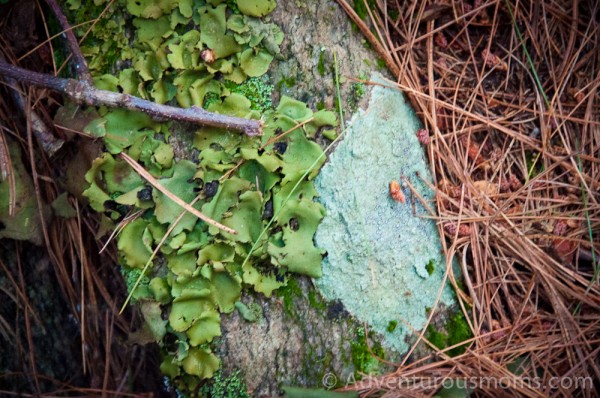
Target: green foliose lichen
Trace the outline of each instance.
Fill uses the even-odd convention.
[[[83,1],[79,0],[65,0],[63,8],[69,21],[76,21],[81,24],[73,24],[75,33],[79,38],[86,36],[81,45],[81,50],[86,58],[90,72],[98,76],[109,72],[116,62],[130,60],[132,55],[125,29],[128,16],[121,1],[111,2],[107,0]],[[57,26],[58,32],[61,29]],[[101,14],[105,17],[100,18]]]
[[[266,295],[279,294],[289,315],[295,310],[293,297],[303,293],[292,275],[320,276],[322,251],[314,247],[313,236],[325,210],[315,199],[316,194],[312,181],[324,160],[322,148],[311,140],[321,130],[333,131],[337,124],[335,113],[325,110],[313,111],[303,103],[283,95],[276,108],[271,102],[272,87],[266,72],[278,52],[283,36],[279,27],[258,17],[271,13],[275,1],[153,1],[117,0],[109,10],[119,17],[114,24],[102,23],[89,34],[87,56],[95,82],[104,89],[123,92],[162,103],[167,102],[184,107],[199,106],[213,112],[263,120],[263,136],[255,137],[211,127],[199,127],[191,145],[198,155],[194,160],[176,160],[169,139],[173,127],[170,122],[159,123],[142,114],[121,110],[98,109],[99,118],[89,123],[84,130],[104,142],[106,152],[94,162],[85,179],[89,185],[84,194],[93,208],[121,227],[116,239],[122,266],[129,292],[146,309],[145,318],[164,354],[161,369],[181,391],[192,391],[215,376],[210,396],[243,396],[229,388],[238,382],[220,377],[220,360],[212,351],[219,333],[221,316],[237,308],[253,321],[259,318],[258,310],[241,304],[242,290]],[[169,192],[216,221],[238,232],[231,234],[197,219],[141,177],[120,155],[126,152]],[[102,44],[111,48],[130,66],[117,72],[104,56]],[[97,16],[98,8],[72,3],[73,21],[89,12]],[[168,311],[168,320],[156,315]],[[310,119],[300,128],[293,128]]]

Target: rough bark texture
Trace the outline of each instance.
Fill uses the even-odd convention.
[[[351,23],[345,13],[334,0],[299,1],[295,0],[280,0],[272,16],[273,21],[285,32],[285,38],[281,48],[285,59],[272,67],[271,75],[279,87],[279,94],[292,96],[307,103],[314,108],[321,102],[327,108],[335,108],[336,94],[334,76],[334,52],[337,56],[339,74],[342,80],[350,77],[369,76],[372,71],[377,69],[378,57],[376,53],[369,50],[363,37]],[[353,92],[353,84],[340,84],[342,101],[345,106],[345,118],[349,119],[356,98]]]
[[[326,304],[318,297],[309,279],[301,277],[293,289],[285,288],[277,295],[269,299],[256,296],[245,296],[243,302],[255,302],[261,306],[263,315],[257,322],[248,322],[236,311],[222,320],[222,337],[218,345],[218,352],[223,362],[223,368],[225,375],[241,369],[249,389],[255,397],[276,396],[282,385],[310,387],[321,387],[325,376],[332,373],[340,381],[347,380],[355,370],[352,360],[351,344],[356,338],[356,324],[352,321],[339,303]]]

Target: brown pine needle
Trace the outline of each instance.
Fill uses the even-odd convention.
[[[170,199],[188,212],[194,215],[206,223],[222,230],[225,232],[232,234],[237,234],[237,231],[222,224],[208,217],[185,202],[164,187],[138,163],[128,155],[124,153],[120,153],[119,156],[124,160],[143,178],[147,181],[155,188],[164,194]]]

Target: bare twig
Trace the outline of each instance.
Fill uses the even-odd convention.
[[[92,83],[92,79],[88,69],[87,64],[83,55],[81,52],[77,39],[74,34],[72,29],[56,0],[46,0],[46,2],[57,19],[64,32],[63,32],[65,36],[72,53],[72,57],[74,58],[75,66],[75,70],[79,79],[86,82],[91,85]]]
[[[70,79],[66,79],[30,71],[4,62],[0,62],[0,75],[15,79],[21,82],[50,89],[61,93],[67,96],[77,103],[85,104],[89,106],[105,106],[143,112],[159,120],[172,120],[232,130],[241,131],[250,136],[262,135],[262,121],[247,119],[214,113],[195,106],[188,108],[181,108],[159,104],[126,94],[122,94],[104,90],[97,89],[87,82]]]
[[[62,146],[65,142],[61,139],[55,137],[50,128],[38,114],[35,110],[31,109],[31,126],[34,134],[40,143],[44,151],[50,156],[54,155]],[[15,104],[20,110],[22,114],[25,114],[25,99],[23,94],[19,89],[11,90],[13,100]],[[12,86],[16,88],[17,83],[14,78],[5,77],[4,80],[7,85]],[[0,52],[0,62],[5,62],[6,60],[3,54]]]

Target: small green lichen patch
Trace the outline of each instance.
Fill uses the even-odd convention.
[[[252,302],[247,305],[240,301],[235,303],[235,307],[239,312],[244,319],[249,322],[256,322],[263,317],[263,313],[262,308],[257,302]]]
[[[277,295],[283,302],[284,310],[288,316],[294,316],[294,300],[298,298],[303,296],[303,292],[298,283],[294,278],[288,281],[287,285],[277,290]]]
[[[456,356],[464,353],[469,343],[459,344],[472,338],[472,332],[467,321],[462,312],[458,311],[450,317],[444,328],[446,332],[436,330],[432,325],[428,326],[426,337],[433,345],[440,349],[444,349],[452,346],[459,345],[448,351],[447,354],[451,356]]]
[[[322,49],[320,52],[317,66],[317,70],[320,75],[320,76],[324,76],[326,71],[325,64],[325,51]]]
[[[364,328],[361,327],[356,330],[356,340],[351,342],[352,361],[355,367],[355,377],[358,381],[362,377],[361,374],[373,375],[381,373],[385,368],[380,360],[385,359],[385,353],[380,343],[378,342],[370,342]]]
[[[366,88],[364,84],[358,82],[356,83],[352,83],[349,96],[347,99],[347,102],[350,109],[356,110],[360,101],[366,93]],[[364,76],[360,78],[364,80]]]
[[[369,16],[369,9],[372,9],[377,6],[375,0],[367,0],[365,5],[365,1],[354,1],[354,5],[353,7],[355,11],[360,18],[364,20],[365,19]]]
[[[426,270],[429,275],[431,275],[434,273],[435,269],[435,261],[434,259],[430,259],[426,266]]]
[[[393,320],[389,322],[387,327],[387,331],[391,333],[395,331],[398,325],[398,322],[395,320]]]
[[[127,290],[130,294],[133,290],[133,287],[141,275],[141,270],[136,268],[132,268],[125,266],[121,266],[120,271],[124,278],[126,284]],[[144,276],[141,280],[132,297],[135,300],[149,296],[148,285],[150,281],[148,277]]]
[[[246,385],[240,371],[233,372],[229,376],[225,377],[220,370],[214,376],[211,382],[207,385],[202,387],[201,392],[203,396],[214,398],[249,398],[252,396],[248,393]]]
[[[250,100],[250,105],[251,109],[263,112],[272,108],[271,96],[274,88],[273,85],[269,84],[267,76],[262,76],[258,77],[253,77],[246,80],[240,84],[236,84],[232,82],[226,82],[225,87],[232,92],[240,94]]]

